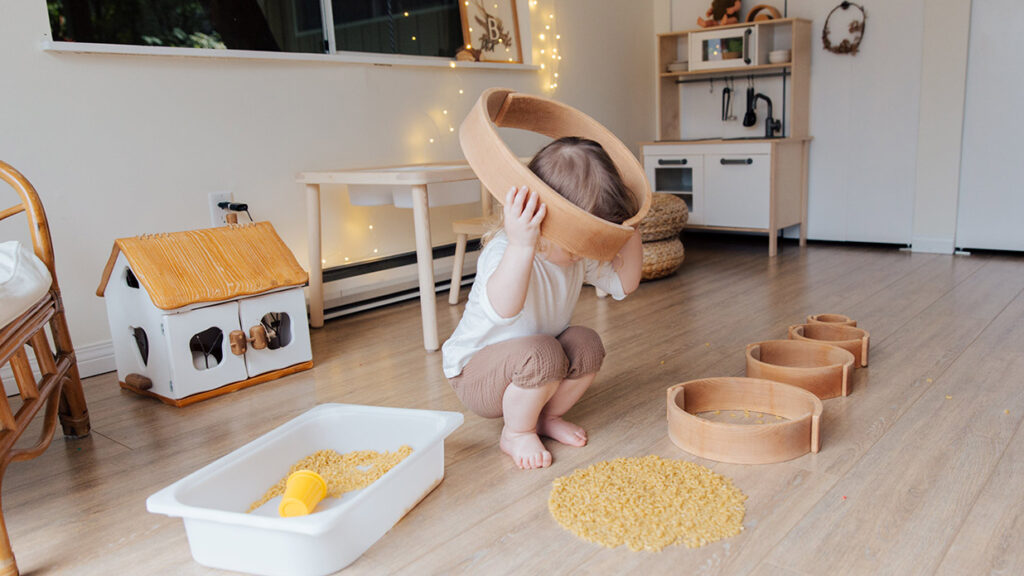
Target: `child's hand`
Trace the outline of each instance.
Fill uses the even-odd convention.
[[[534,248],[540,235],[540,226],[546,214],[546,207],[540,200],[538,194],[531,191],[525,186],[517,189],[512,187],[507,193],[503,209],[504,213],[504,228],[509,239],[510,245]]]

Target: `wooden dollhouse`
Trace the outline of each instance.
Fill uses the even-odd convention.
[[[96,294],[105,298],[121,387],[179,407],[313,367],[303,287],[308,277],[268,221],[252,224],[116,239]]]

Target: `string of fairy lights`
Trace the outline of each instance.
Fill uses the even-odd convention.
[[[529,25],[531,57],[530,61],[539,68],[539,90],[550,97],[558,91],[560,67],[563,57],[558,47],[562,37],[557,27],[558,21],[553,0],[529,0]],[[462,114],[468,111],[477,95],[466,91],[461,80],[460,68],[466,63],[453,60],[449,64],[449,69],[454,76],[453,85],[444,91],[446,101],[430,107],[421,114],[429,119],[426,130],[413,128],[412,145],[420,150],[419,154],[425,158],[430,156],[428,151],[436,145],[451,144],[450,139],[457,139],[457,125]],[[343,265],[380,257],[378,232],[373,223],[365,223],[365,233],[359,245],[374,247],[360,255],[350,255],[337,258],[335,254],[323,259],[322,264]],[[505,47],[509,62],[515,63],[516,59],[510,47]],[[473,28],[469,26],[469,33],[473,34]],[[464,0],[466,6],[470,4],[469,0]]]

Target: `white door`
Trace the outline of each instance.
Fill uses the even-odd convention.
[[[230,383],[241,381],[247,378],[245,362],[242,357],[233,355],[230,350],[229,337],[230,332],[239,328],[238,303],[234,301],[165,316],[163,323],[171,370],[171,398],[179,399],[197,393],[215,389]]]
[[[1024,91],[1024,51],[1016,48],[1007,32],[1024,28],[1024,11],[1017,0],[990,0],[972,3],[962,146],[961,171],[956,239],[956,247],[1023,251],[1024,247],[1024,226],[1020,225],[1024,211],[1024,190],[1018,173],[1021,153],[1020,134],[1024,133],[1024,116],[1017,111],[1016,97]]]
[[[243,299],[239,301],[239,317],[242,331],[249,337],[251,328],[261,326],[268,334],[268,345],[262,349],[256,349],[250,342],[244,358],[249,377],[312,360],[305,303],[302,287],[282,291]]]
[[[739,228],[767,229],[769,222],[770,167],[770,154],[734,154],[720,155],[711,154],[705,155],[704,184],[704,225],[717,226]]]
[[[698,154],[677,154],[669,155],[649,154],[645,152],[644,159],[646,174],[654,192],[674,194],[686,202],[689,214],[687,224],[698,225],[703,224],[702,214],[703,210],[702,192],[703,188],[703,157]]]

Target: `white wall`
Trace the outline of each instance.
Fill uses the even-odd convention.
[[[411,68],[325,63],[49,53],[38,47],[49,31],[45,0],[4,0],[0,29],[0,66],[6,86],[0,91],[0,157],[22,171],[40,191],[52,225],[58,271],[76,347],[100,346],[109,340],[104,301],[94,293],[114,238],[208,226],[207,193],[230,189],[237,200],[248,202],[256,219],[270,219],[301,263],[306,266],[304,190],[292,180],[297,171],[462,159],[455,133],[448,133],[439,111],[447,109],[456,126],[482,89],[496,85],[538,93],[546,76],[534,71]],[[555,14],[563,59],[556,97],[596,117],[632,148],[653,134],[653,2],[589,2],[585,0],[540,0],[537,10]],[[410,212],[392,208],[351,208],[342,194],[328,195],[325,222],[325,255],[337,259],[350,252],[360,258],[378,246],[381,255],[414,250]],[[435,245],[453,241],[448,221],[473,214],[479,207],[469,205],[439,211],[432,222]],[[517,154],[530,154],[534,139],[512,137]],[[0,227],[0,239],[10,237],[12,226]],[[531,13],[525,0],[519,1],[520,13]]]
[[[856,56],[831,54],[822,48],[820,34],[827,14],[838,2],[789,0],[788,16],[812,20],[812,44],[810,131],[814,139],[810,147],[808,235],[813,239],[882,242],[909,244],[912,238],[918,135],[918,104],[921,94],[922,41],[924,0],[868,3],[865,37]],[[671,0],[672,30],[695,29],[697,17],[703,15],[710,3],[705,0]],[[718,117],[720,101],[709,103],[707,114]],[[756,2],[745,4],[742,16]],[[782,1],[771,3],[782,10]]]

